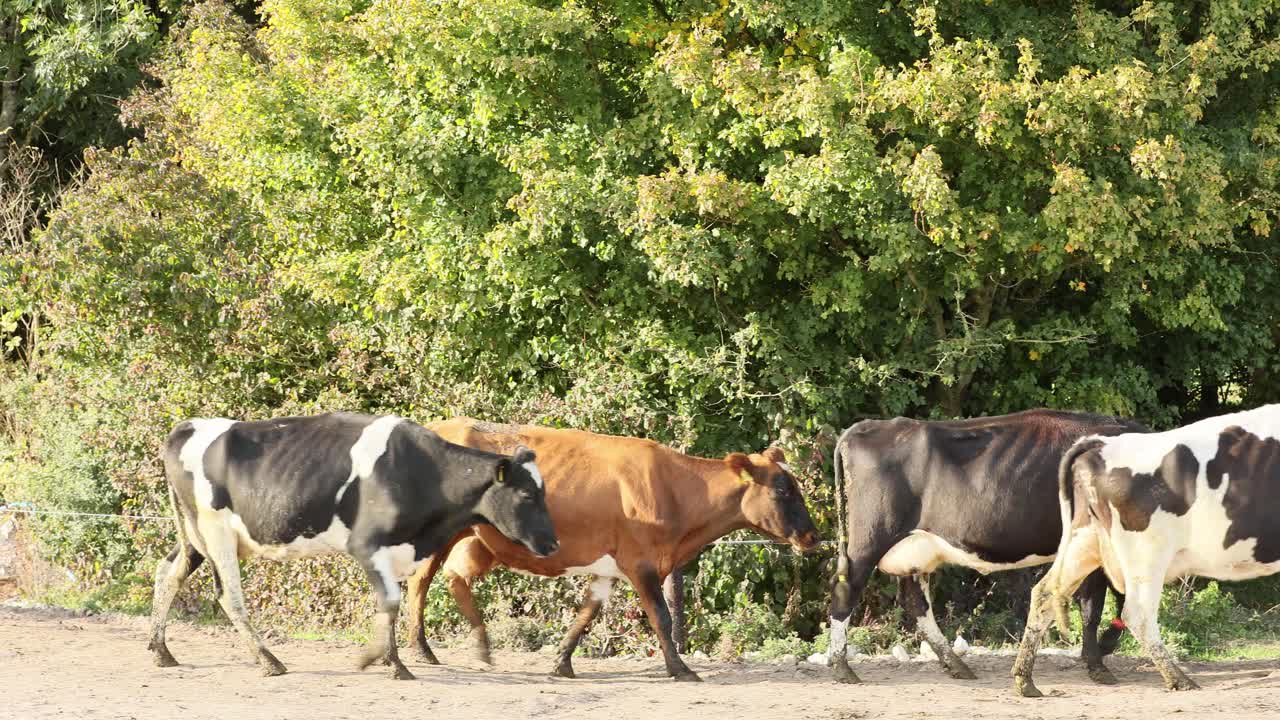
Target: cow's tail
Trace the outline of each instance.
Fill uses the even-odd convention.
[[[171,483],[168,491],[173,514],[176,525],[176,535],[178,543],[178,552],[188,552],[194,547],[190,539],[187,535],[183,513],[174,488]]]
[[[1102,440],[1096,437],[1087,437],[1077,441],[1064,453],[1060,462],[1058,474],[1058,494],[1060,507],[1062,532],[1054,564],[1049,571],[1055,575],[1046,578],[1052,587],[1058,586],[1072,530],[1074,483],[1073,465],[1080,456],[1102,445]],[[1069,597],[1065,594],[1056,598],[1054,610],[1061,637],[1067,638],[1071,636],[1070,624],[1068,610]]]
[[[849,430],[847,429],[838,439],[834,452],[834,489],[837,520],[837,577],[847,577],[848,571],[847,538],[845,524],[845,503],[846,483],[843,452],[844,442]]]
[[[1086,437],[1077,441],[1064,453],[1060,462],[1058,476],[1058,490],[1062,527],[1062,532],[1057,557],[1064,558],[1071,534],[1071,524],[1073,516],[1073,494],[1074,480],[1073,467],[1076,460],[1082,455],[1099,447],[1103,444],[1103,439],[1096,437]]]

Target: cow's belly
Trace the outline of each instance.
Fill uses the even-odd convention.
[[[559,568],[552,572],[539,572],[529,567],[521,567],[515,564],[507,564],[507,568],[519,574],[534,577],[558,577],[588,575],[604,578],[612,578],[616,579],[625,577],[614,558],[610,554],[605,554],[588,565],[582,566],[571,566]]]
[[[943,565],[956,565],[976,570],[984,574],[1033,566],[1047,563],[1053,560],[1053,556],[1029,555],[1012,563],[995,563],[984,560],[975,554],[956,547],[941,537],[924,530],[914,530],[905,538],[894,545],[882,557],[877,566],[879,570],[888,574],[901,576],[930,573]]]
[[[273,560],[285,560],[341,552],[345,552],[350,532],[338,517],[334,516],[328,528],[322,532],[312,537],[299,536],[288,543],[263,543],[254,538],[240,517],[227,508],[216,512],[225,515],[225,519],[234,532],[238,542],[238,553],[241,558],[261,557]]]
[[[1247,580],[1270,575],[1280,572],[1280,562],[1268,563],[1259,562],[1253,557],[1257,539],[1249,538],[1224,549],[1221,542],[1210,548],[1200,547],[1186,548],[1175,555],[1165,578],[1165,582],[1192,575],[1227,581]]]

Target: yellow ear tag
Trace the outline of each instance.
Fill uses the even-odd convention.
[[[504,466],[499,465],[497,475],[497,483],[501,484],[505,482],[505,470]]]
[[[847,582],[847,576],[843,574],[839,574],[841,575],[838,575],[839,582]]]
[[[753,479],[749,472],[745,470],[740,470],[739,477],[740,481],[744,483],[752,483]]]

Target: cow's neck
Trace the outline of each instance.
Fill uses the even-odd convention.
[[[721,460],[690,458],[691,482],[702,482],[706,488],[706,494],[687,493],[683,495],[686,503],[687,517],[691,522],[682,536],[678,538],[672,552],[676,568],[690,560],[705,546],[732,531],[751,527],[742,510],[742,501],[748,485]]]

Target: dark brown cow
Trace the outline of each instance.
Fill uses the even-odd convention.
[[[899,577],[899,602],[916,618],[918,627],[950,675],[971,680],[975,675],[953,651],[934,620],[928,576],[941,565],[959,565],[987,573],[1050,563],[1062,529],[1054,507],[1059,459],[1077,438],[1089,434],[1109,435],[1146,429],[1134,422],[1096,415],[1050,410],[1033,410],[1003,416],[932,422],[904,418],[862,421],[846,430],[835,449],[837,500],[848,492],[847,542],[839,558],[832,589],[830,655],[835,679],[846,683],[859,681],[847,662],[847,626],[857,620],[856,610],[873,569]],[[1084,620],[1083,655],[1094,681],[1115,682],[1101,660],[1120,637],[1119,627],[1113,626],[1099,642],[1097,631],[1106,590],[1106,580],[1098,573],[1080,595]]]
[[[570,659],[580,639],[605,603],[616,579],[625,577],[635,588],[661,644],[668,673],[678,680],[700,680],[678,655],[671,636],[671,617],[661,589],[663,578],[695,557],[706,545],[734,529],[749,528],[807,551],[819,542],[805,503],[779,449],[772,447],[759,454],[733,453],[720,460],[688,456],[648,440],[532,426],[498,425],[460,418],[428,426],[451,442],[489,451],[523,445],[536,451],[549,507],[561,545],[558,554],[541,558],[481,525],[461,535],[451,552],[442,551],[414,575],[409,584],[411,630],[418,652],[428,662],[437,662],[426,641],[422,625],[422,611],[428,587],[435,573],[444,565],[451,593],[472,625],[481,661],[489,662],[488,642],[482,615],[477,608],[469,585],[497,565],[548,577],[585,573],[593,578],[577,618],[562,642],[553,675],[575,677]]]

